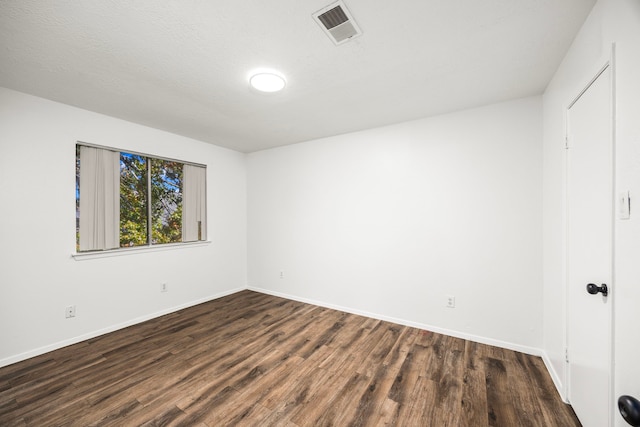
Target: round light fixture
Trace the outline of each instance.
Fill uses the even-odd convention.
[[[277,92],[281,90],[285,87],[286,83],[284,77],[280,75],[273,72],[259,72],[252,75],[249,80],[251,86],[255,89],[262,92]]]

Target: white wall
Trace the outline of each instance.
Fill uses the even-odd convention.
[[[5,365],[104,332],[246,287],[246,155],[186,138],[12,91],[0,88],[0,284],[0,366]],[[70,256],[75,250],[75,145],[78,140],[208,165],[208,226],[211,245],[82,261],[76,261]],[[77,305],[77,318],[65,319],[64,307],[73,304]],[[169,292],[160,294],[160,282],[168,282]]]
[[[640,398],[640,368],[637,362],[640,352],[638,325],[640,325],[640,261],[640,212],[638,205],[640,194],[640,53],[640,3],[636,0],[599,0],[544,94],[544,187],[544,349],[552,361],[554,374],[563,389],[566,373],[563,359],[564,345],[564,295],[563,248],[564,155],[565,111],[569,103],[588,82],[608,59],[612,43],[616,43],[615,81],[616,109],[616,192],[630,189],[634,209],[630,220],[615,222],[614,279],[612,294],[615,312],[614,324],[615,328],[615,396],[630,394]],[[616,426],[626,425],[615,409]]]
[[[248,184],[249,286],[263,291],[397,321],[535,353],[542,345],[542,275],[541,158],[542,122],[541,97],[533,97],[452,114],[253,153],[248,156]],[[445,308],[445,295],[456,296],[456,309]]]

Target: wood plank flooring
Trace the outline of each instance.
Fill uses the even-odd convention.
[[[408,327],[248,291],[244,291],[14,364],[0,369],[0,426],[217,426],[236,425],[259,426],[465,426],[472,427],[557,426],[580,426],[570,407],[562,403],[540,358]]]

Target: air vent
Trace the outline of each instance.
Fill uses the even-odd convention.
[[[323,31],[327,34],[334,44],[339,45],[348,41],[362,34],[360,29],[351,15],[343,1],[338,1],[320,10],[313,14],[313,18],[317,21]]]

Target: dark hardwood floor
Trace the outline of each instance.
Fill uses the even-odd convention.
[[[237,425],[266,426],[388,426],[580,426],[570,407],[562,403],[540,358],[408,327],[248,291],[243,291],[0,369],[0,426],[214,426]]]

